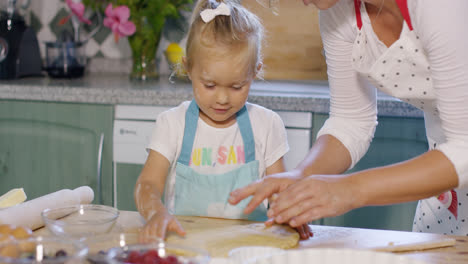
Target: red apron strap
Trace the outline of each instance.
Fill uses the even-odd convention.
[[[411,21],[409,14],[409,12],[407,4],[407,0],[396,0],[396,2],[401,12],[403,17],[407,24],[409,29],[412,31],[413,29]]]
[[[356,15],[356,16],[357,25],[359,29],[360,31],[362,27],[362,20],[360,11],[361,1],[359,0],[354,0],[355,11]]]
[[[413,29],[411,21],[407,4],[407,0],[395,0],[401,12],[403,17],[407,24],[409,29],[412,31]],[[361,1],[362,0],[354,0],[354,4],[356,16],[357,25],[360,30],[362,27],[362,20],[360,11]]]

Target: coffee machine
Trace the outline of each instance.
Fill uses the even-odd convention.
[[[39,46],[35,31],[30,27],[27,26],[22,16],[15,10],[16,0],[8,0],[7,11],[0,11],[0,79],[14,79],[29,76],[42,76],[42,62],[40,54]]]

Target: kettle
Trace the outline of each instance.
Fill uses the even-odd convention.
[[[53,78],[78,78],[83,76],[85,72],[85,67],[87,62],[87,58],[85,52],[85,45],[89,39],[90,39],[101,29],[102,15],[97,11],[97,26],[82,40],[80,40],[80,23],[77,17],[73,16],[71,18],[73,33],[63,30],[60,35],[57,41],[45,41],[46,51],[46,66],[45,68],[49,76]]]
[[[84,76],[86,61],[86,57],[84,49],[84,42],[75,42],[69,31],[62,31],[61,38],[54,42],[45,42],[46,48],[46,66],[45,68],[49,76],[53,78],[76,78]]]
[[[40,54],[39,46],[35,31],[25,23],[24,18],[15,11],[16,0],[8,0],[7,11],[0,11],[0,79],[14,79],[27,76],[42,76],[42,62]]]

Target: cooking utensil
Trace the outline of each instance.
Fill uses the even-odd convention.
[[[86,61],[86,57],[84,47],[84,43],[79,42],[67,41],[62,42],[46,42],[46,70],[50,77],[57,78],[76,78],[84,76]]]
[[[87,186],[83,186],[73,190],[65,189],[39,197],[35,199],[24,202],[15,206],[0,210],[0,223],[3,224],[15,224],[13,225],[28,227],[34,230],[35,229],[44,226],[44,222],[41,218],[41,212],[47,208],[54,208],[79,204],[88,204],[93,200],[94,196],[93,190]]]
[[[73,29],[73,33],[66,31],[62,31],[59,39],[54,42],[45,42],[46,48],[46,70],[51,78],[78,78],[84,76],[87,59],[85,52],[85,45],[89,39],[90,39],[102,28],[102,17],[100,13],[96,11],[97,17],[97,26],[82,40],[80,40],[80,21],[74,14],[71,18],[71,22]]]
[[[31,27],[27,26],[25,20],[16,10],[16,0],[8,0],[6,11],[0,10],[0,79],[13,79],[26,76],[42,76],[42,62],[40,56],[39,46],[35,32]]]

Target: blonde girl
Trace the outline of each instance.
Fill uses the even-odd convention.
[[[262,67],[262,56],[261,47],[263,35],[263,28],[258,18],[239,4],[229,1],[200,0],[195,7],[187,42],[184,66],[193,87],[194,100],[182,103],[158,116],[149,147],[149,155],[135,188],[135,198],[138,210],[147,221],[142,233],[147,238],[155,237],[164,238],[168,231],[174,231],[181,235],[186,234],[174,215],[187,215],[256,220],[266,220],[266,208],[264,203],[248,215],[242,213],[248,201],[235,206],[230,205],[227,200],[231,191],[257,180],[266,175],[284,171],[283,156],[289,150],[284,126],[279,116],[272,111],[254,104],[246,103],[252,81],[259,75]]]

